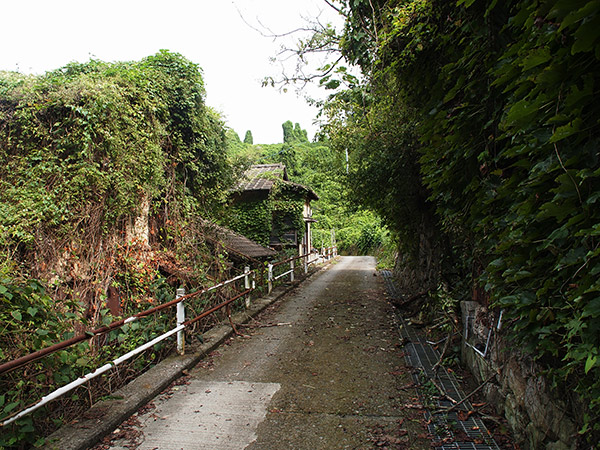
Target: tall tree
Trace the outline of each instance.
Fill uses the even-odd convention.
[[[294,133],[293,131],[294,137],[296,142],[300,143],[304,142],[308,142],[307,131],[301,128],[300,124],[299,123],[295,123],[294,128]]]
[[[292,122],[288,120],[282,124],[283,134],[283,143],[291,143],[295,142],[294,126]]]
[[[292,122],[288,120],[282,124],[283,134],[283,142],[288,144],[303,143],[309,143],[307,131],[301,128],[300,124],[298,123],[293,124]]]
[[[245,144],[248,144],[253,145],[253,136],[251,130],[247,130],[245,134],[244,141]]]

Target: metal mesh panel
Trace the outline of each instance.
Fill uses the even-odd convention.
[[[438,443],[454,439],[455,433],[460,431],[474,442],[444,442],[438,448],[443,449],[464,450],[500,450],[482,421],[476,417],[470,416],[465,420],[459,420],[458,411],[466,412],[474,409],[469,401],[464,401],[454,410],[448,413],[436,413],[426,412],[425,419],[429,422],[428,430]],[[439,386],[445,391],[446,395],[459,402],[465,398],[458,381],[452,372],[448,372],[443,366],[440,366],[435,374],[433,368],[441,358],[439,352],[431,345],[412,327],[398,313],[398,319],[401,335],[407,342],[405,348],[405,358],[407,365],[416,369],[413,373],[413,378],[418,385],[425,379],[434,379]],[[388,293],[393,298],[402,298],[393,282],[391,271],[382,271]],[[447,408],[453,405],[451,401],[441,398],[436,401],[438,408]]]

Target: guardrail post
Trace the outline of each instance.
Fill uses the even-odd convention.
[[[179,326],[185,322],[185,311],[184,302],[182,301],[177,304],[176,314],[177,318],[177,325]],[[184,330],[177,331],[177,352],[181,355],[183,355],[185,351],[185,343]],[[176,299],[177,299],[185,295],[185,288],[178,288],[176,291]]]
[[[304,270],[305,276],[308,272],[308,259],[310,255],[310,253],[303,256],[305,257],[303,259],[304,263]]]
[[[244,282],[244,286],[246,290],[250,289],[250,285],[251,287],[249,272],[250,274],[250,267],[245,265],[244,270],[244,275],[245,273]],[[246,308],[250,308],[250,297],[249,293],[246,297],[245,302]]]
[[[268,264],[268,292],[269,294],[272,292],[273,286],[273,266],[272,264]]]
[[[290,276],[290,281],[293,282],[294,280],[294,274],[295,264],[295,260],[291,260],[290,263],[290,271],[291,269]]]
[[[250,268],[249,266],[245,266],[244,269],[244,275],[245,273],[244,282],[244,286],[246,290],[250,288],[250,283],[249,276]]]

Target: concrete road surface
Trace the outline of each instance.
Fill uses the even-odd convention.
[[[418,402],[412,389],[410,373],[405,367],[399,335],[392,308],[385,300],[380,277],[376,276],[375,261],[372,257],[341,257],[338,261],[300,286],[266,311],[247,327],[241,329],[247,336],[233,339],[196,367],[180,384],[157,398],[116,431],[111,449],[169,450],[270,449],[307,449],[431,448],[423,427],[422,413],[413,406]]]

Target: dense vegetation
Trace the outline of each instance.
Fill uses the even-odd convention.
[[[597,0],[504,1],[490,0],[330,0],[346,19],[345,30],[338,37],[329,26],[321,36],[306,41],[302,52],[327,48],[341,53],[362,71],[364,81],[359,81],[337,62],[324,66],[323,86],[339,90],[322,107],[328,122],[319,141],[310,143],[299,124],[283,123],[283,144],[255,145],[250,131],[242,141],[232,130],[225,130],[217,115],[204,105],[204,87],[197,66],[167,51],[134,63],[108,64],[96,61],[72,65],[38,78],[3,72],[0,77],[0,175],[0,301],[12,309],[1,309],[0,358],[11,358],[24,349],[37,349],[76,328],[105,321],[107,288],[118,288],[125,306],[172,294],[172,287],[161,278],[157,261],[133,243],[120,245],[147,204],[155,238],[167,256],[204,273],[202,258],[185,246],[199,215],[210,215],[222,204],[233,174],[252,163],[283,162],[293,180],[314,189],[321,198],[315,205],[315,246],[330,245],[332,228],[342,252],[368,252],[389,238],[384,227],[391,229],[406,264],[419,265],[425,249],[436,249],[440,269],[426,282],[431,290],[444,283],[458,300],[469,299],[474,291],[485,292],[482,301],[504,310],[510,336],[543,365],[554,387],[579,396],[581,434],[593,440],[600,431],[600,242],[600,162],[599,153],[600,18]],[[15,379],[8,396],[0,395],[0,411],[4,416],[30,399],[22,395],[31,378]],[[54,373],[36,383],[59,382],[88,366],[86,348],[64,366],[69,373]],[[30,436],[31,422],[23,421],[14,436]]]
[[[450,284],[457,299],[469,299],[473,290],[486,292],[483,300],[505,310],[511,335],[545,367],[551,384],[565,393],[576,392],[582,401],[575,417],[588,437],[600,431],[600,264],[599,219],[600,165],[599,150],[600,20],[598,2],[586,0],[511,1],[481,0],[357,0],[330,2],[347,20],[342,36],[333,36],[325,29],[323,40],[363,71],[365,83],[349,83],[344,67],[326,66],[325,86],[333,81],[348,88],[332,96],[323,111],[330,116],[329,131],[333,148],[350,150],[351,184],[355,197],[378,212],[397,235],[408,261],[418,262],[424,236],[442,251],[439,274],[430,281],[432,288],[442,280]]]
[[[164,51],[138,62],[108,64],[98,61],[71,65],[35,78],[15,73],[0,73],[0,229],[0,359],[4,362],[112,321],[108,304],[112,296],[114,310],[126,315],[171,298],[182,279],[189,285],[201,283],[218,269],[220,258],[211,255],[200,235],[200,218],[217,214],[226,197],[233,173],[226,156],[224,125],[216,114],[204,105],[204,83],[198,66],[175,54]],[[137,323],[43,359],[26,367],[1,375],[0,412],[1,419],[40,398],[51,386],[60,386],[160,333],[171,319],[161,315],[142,328]],[[126,380],[130,373],[147,365],[158,354],[144,356],[103,383],[93,383],[56,403],[57,415],[41,411],[0,432],[0,446],[30,447],[41,433],[66,419],[64,406],[84,404]],[[139,228],[138,221],[149,227],[150,241]],[[43,420],[54,416],[55,425]]]

